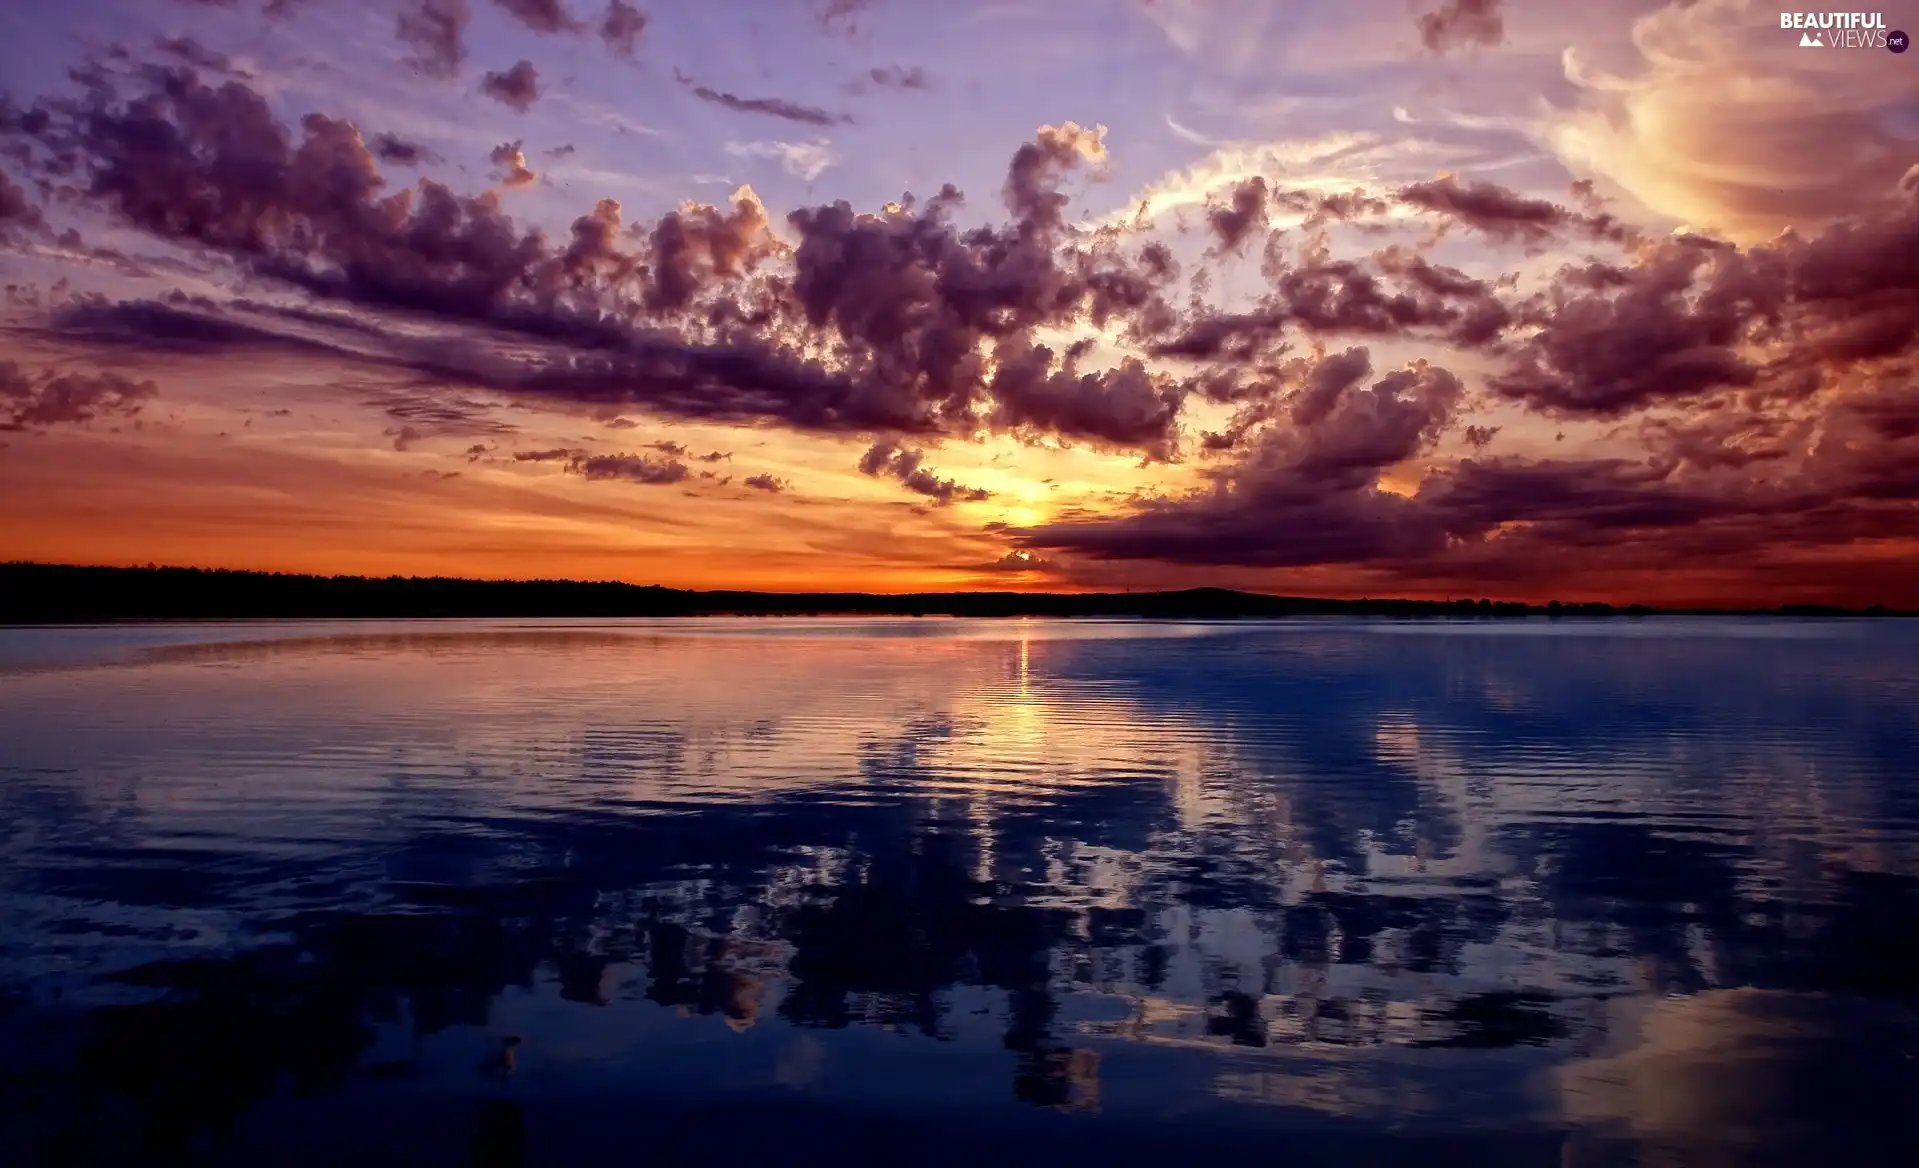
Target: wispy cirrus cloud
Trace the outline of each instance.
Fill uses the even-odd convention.
[[[733,157],[770,159],[779,162],[784,172],[811,183],[842,158],[826,140],[812,142],[763,141],[727,142],[724,150]]]

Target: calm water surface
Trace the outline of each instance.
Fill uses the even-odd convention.
[[[1919,623],[1744,621],[1201,624],[796,620],[626,623],[417,622],[0,631],[0,1161],[34,1164],[1157,1163],[1223,1155],[1245,1164],[1838,1164],[1919,1163]]]

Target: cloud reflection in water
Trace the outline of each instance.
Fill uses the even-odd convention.
[[[1919,753],[1919,637],[1904,625],[1670,622],[1649,626],[1306,624],[1267,626],[790,621],[547,628],[485,623],[155,632],[129,647],[109,631],[71,631],[67,666],[0,673],[0,977],[9,1136],[47,1158],[285,1149],[289,1131],[313,1132],[314,1154],[384,1116],[404,1114],[442,1152],[355,1151],[422,1163],[488,1129],[533,1159],[592,1138],[615,1113],[760,1115],[787,1160],[798,1134],[893,1122],[932,1159],[992,1138],[1003,1160],[1066,1138],[1091,1149],[1301,1138],[1352,1161],[1403,1156],[1429,1139],[1484,1160],[1680,1153],[1764,1164],[1831,1144],[1862,1160],[1914,1133],[1898,1094],[1919,1084],[1896,1048],[1919,986],[1919,792],[1903,781]],[[723,1124],[661,1133],[662,1148],[743,1150],[753,1137]],[[1808,1075],[1843,1086],[1832,1099],[1792,1087]]]

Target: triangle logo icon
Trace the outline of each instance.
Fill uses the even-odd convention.
[[[1809,32],[1802,32],[1802,37],[1798,47],[1824,47],[1820,34],[1816,34]]]

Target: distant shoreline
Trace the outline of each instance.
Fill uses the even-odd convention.
[[[1219,620],[1335,616],[1451,618],[1713,616],[1868,617],[1919,615],[1877,606],[1865,609],[1796,605],[1768,609],[1666,608],[1642,605],[1528,603],[1483,600],[1337,599],[1281,596],[1216,589],[1157,592],[1080,594],[992,592],[898,594],[695,591],[625,583],[554,580],[493,581],[435,577],[322,576],[172,567],[119,568],[13,562],[0,565],[0,625],[27,626],[207,621],[366,619],[740,617],[1030,617]]]

